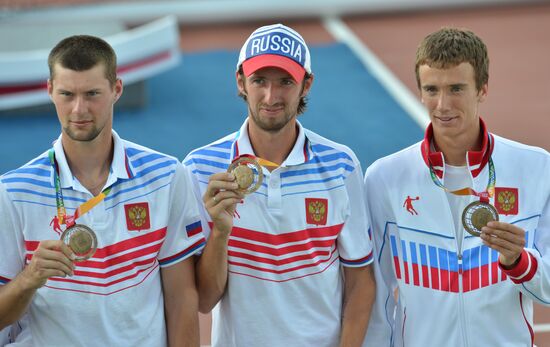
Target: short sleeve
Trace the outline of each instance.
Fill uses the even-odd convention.
[[[198,179],[198,175],[192,174],[195,169],[193,162],[189,159],[189,155],[183,160],[183,164],[186,168],[186,171],[189,177],[192,187],[195,198],[197,202],[201,219],[203,230],[204,235],[206,239],[208,239],[211,231],[210,224],[211,220],[209,215],[203,203],[203,193],[201,190],[201,184]]]
[[[192,184],[184,166],[178,162],[170,188],[170,210],[167,227],[166,237],[160,250],[159,257],[159,262],[161,267],[169,266],[181,261],[199,252],[201,252],[205,244],[205,238],[203,233],[202,224],[196,198],[194,196]]]
[[[5,185],[0,182],[0,243],[2,246],[2,252],[0,252],[0,285],[6,284],[22,271],[25,263],[24,258],[25,250],[23,233],[17,213],[14,204],[11,200],[9,194]]]
[[[368,265],[373,261],[372,252],[372,246],[370,238],[364,196],[364,188],[361,169],[358,163],[353,170],[345,179],[345,187],[347,192],[349,203],[349,215],[338,238],[338,248],[340,255],[340,260],[343,266],[352,267],[359,267]]]

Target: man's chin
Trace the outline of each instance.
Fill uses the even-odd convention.
[[[65,134],[72,140],[78,142],[90,142],[94,140],[98,137],[99,133],[95,132],[80,132],[66,131]]]

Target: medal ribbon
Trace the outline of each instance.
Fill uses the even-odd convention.
[[[495,191],[496,176],[493,162],[490,157],[488,162],[489,172],[489,177],[487,187],[485,191],[481,192],[477,192],[473,189],[468,187],[452,191],[444,186],[435,173],[431,165],[430,166],[430,174],[433,181],[437,186],[443,189],[447,192],[457,195],[463,196],[472,195],[479,197],[481,202],[489,203],[489,198],[493,196]]]
[[[63,196],[61,187],[58,167],[55,158],[55,152],[53,148],[51,148],[48,154],[51,164],[54,170],[54,184],[56,192],[56,202],[58,219],[60,224],[66,224],[67,228],[74,225],[77,218],[78,218],[86,213],[102,201],[111,191],[111,187],[104,190],[99,194],[80,205],[75,211],[74,216],[69,216],[66,214],[66,210],[64,206]]]
[[[244,154],[242,155],[241,155],[237,158],[233,159],[235,160],[242,157],[245,157],[253,159],[257,162],[262,166],[267,167],[279,167],[279,165],[273,162],[248,154]]]

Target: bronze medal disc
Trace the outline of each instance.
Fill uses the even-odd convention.
[[[76,224],[71,227],[66,229],[61,236],[61,240],[71,248],[71,250],[75,253],[76,257],[75,261],[83,261],[88,259],[93,256],[97,248],[97,239],[95,234],[91,228],[82,224]]]
[[[469,204],[464,210],[462,214],[462,222],[464,227],[466,231],[470,233],[471,235],[479,237],[481,234],[481,228],[487,225],[488,222],[493,221],[498,221],[499,219],[498,213],[494,206],[490,205],[492,204],[476,201]]]
[[[227,171],[230,172],[235,176],[235,180],[239,187],[238,190],[245,194],[249,194],[255,191],[260,187],[263,180],[263,173],[262,168],[257,161],[252,158],[248,157],[240,157],[231,163]]]

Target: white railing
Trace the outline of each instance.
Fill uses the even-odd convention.
[[[132,29],[102,37],[111,44],[117,53],[118,61],[118,73],[126,85],[149,78],[178,64],[180,58],[179,49],[179,31],[176,17],[169,16]],[[47,59],[50,49],[24,50],[9,52],[0,52],[0,110],[4,110],[39,105],[49,102],[46,87],[46,82],[49,75],[47,64]],[[61,37],[70,36],[65,32],[57,34]],[[89,34],[86,32],[78,32],[82,34]]]

